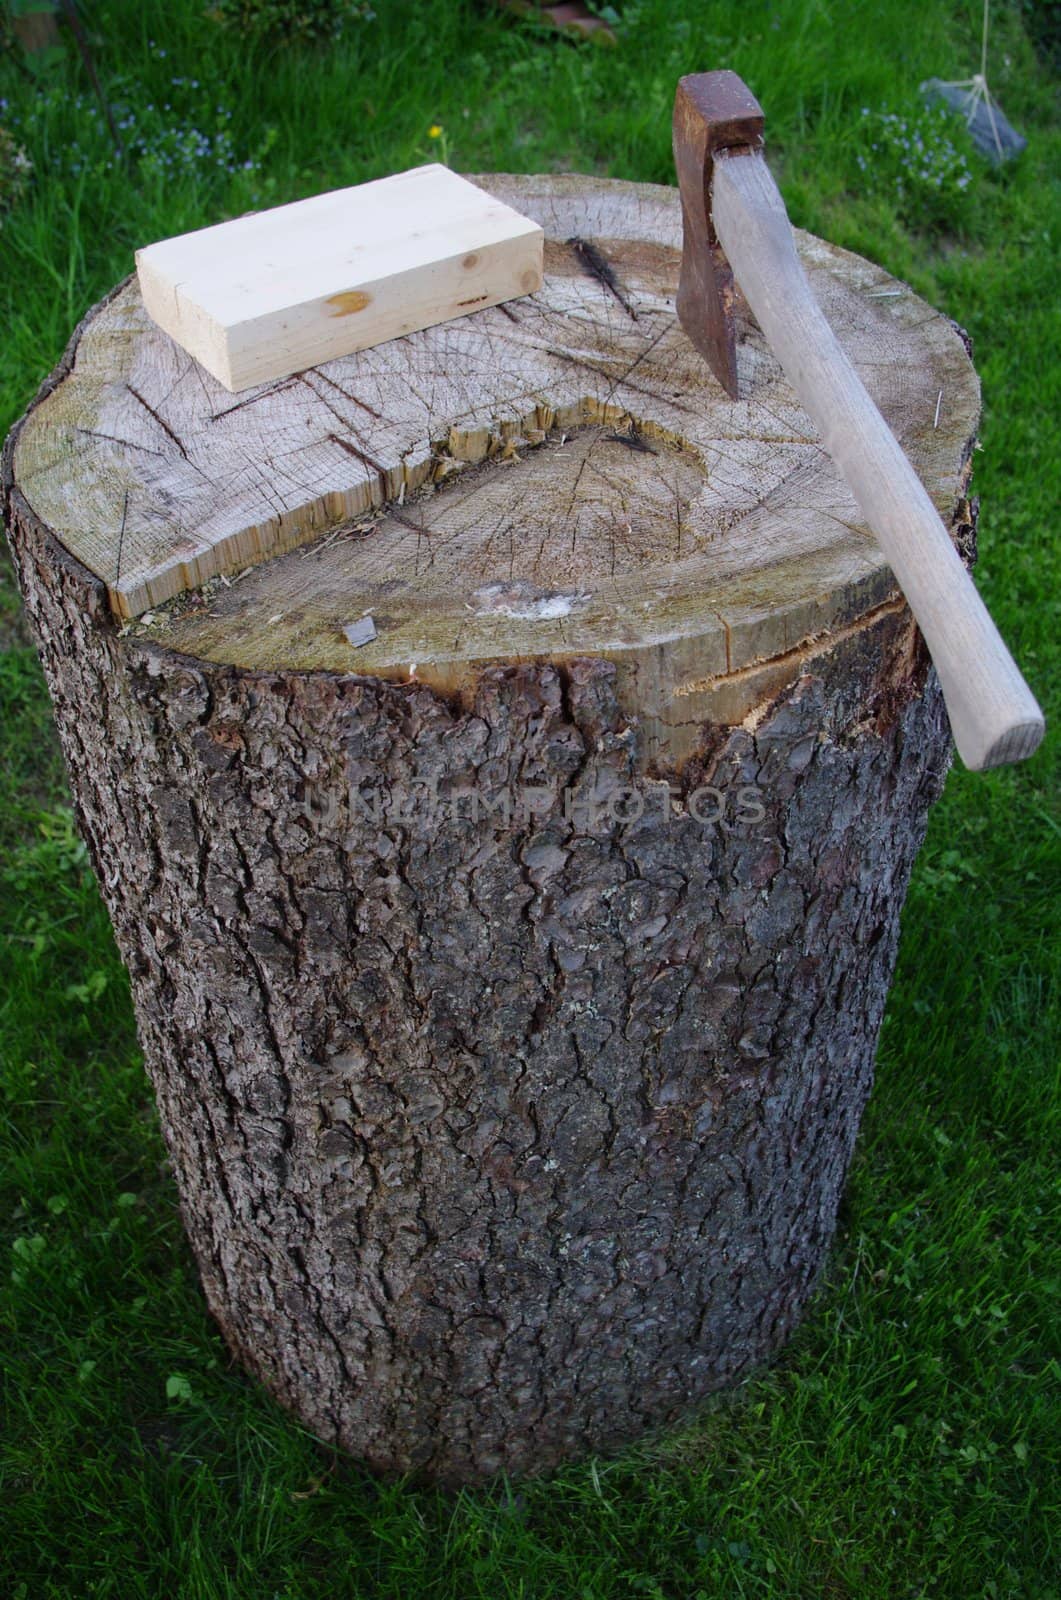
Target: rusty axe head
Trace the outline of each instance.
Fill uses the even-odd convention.
[[[681,197],[683,221],[683,251],[676,311],[683,328],[729,394],[737,399],[738,391],[733,310],[735,282],[711,222],[711,188],[715,155],[721,151],[741,148],[755,150],[762,148],[764,120],[762,109],[742,79],[733,71],[717,71],[681,77],[677,88],[673,119],[673,147]]]

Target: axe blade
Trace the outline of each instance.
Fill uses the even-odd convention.
[[[732,398],[738,397],[734,320],[734,280],[711,221],[711,186],[715,154],[740,147],[757,152],[763,145],[764,115],[756,99],[741,78],[731,70],[685,75],[678,83],[673,114],[673,146],[682,204],[683,250],[676,311],[684,331]]]

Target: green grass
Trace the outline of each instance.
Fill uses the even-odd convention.
[[[915,874],[878,1068],[827,1279],[782,1361],[660,1443],[524,1485],[455,1496],[376,1481],[308,1438],[233,1367],[202,1305],[135,1040],[127,987],[69,810],[42,683],[6,574],[0,593],[0,1057],[0,1354],[4,1383],[0,1473],[0,1594],[28,1599],[290,1600],[336,1596],[444,1600],[697,1600],[708,1597],[1058,1596],[1057,1293],[1058,830],[1056,736],[1030,765],[985,776],[952,773]],[[1040,697],[1056,718],[1059,570],[1057,520],[1059,140],[1051,84],[1012,7],[995,6],[990,74],[996,94],[1031,146],[1018,165],[998,176],[971,157],[968,189],[897,205],[893,170],[866,168],[864,108],[914,115],[922,77],[966,77],[978,62],[979,5],[916,0],[629,3],[619,50],[578,49],[464,4],[375,1],[380,16],[333,50],[250,51],[205,20],[200,2],[84,3],[104,84],[145,151],[114,165],[75,58],[46,63],[36,83],[0,58],[0,109],[37,164],[31,195],[0,227],[0,432],[20,413],[82,312],[130,267],[133,246],[221,216],[412,165],[434,149],[426,130],[441,123],[449,162],[463,170],[577,170],[669,182],[669,111],[677,75],[719,63],[741,70],[764,100],[772,149],[794,220],[882,261],[971,330],[984,386],[980,584]],[[232,141],[167,177],[160,156],[174,121]]]

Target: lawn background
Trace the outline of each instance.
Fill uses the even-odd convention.
[[[1057,1299],[1058,829],[1056,735],[1030,765],[982,776],[953,771],[915,872],[873,1093],[827,1274],[808,1318],[779,1363],[656,1444],[531,1483],[457,1495],[376,1481],[309,1439],[233,1366],[202,1304],[134,1035],[127,987],[72,818],[45,693],[5,561],[0,582],[0,1323],[0,1594],[17,1599],[291,1600],[323,1596],[547,1600],[1057,1595]],[[0,224],[0,435],[21,413],[85,310],[131,268],[134,246],[236,213],[443,157],[460,170],[567,170],[671,182],[670,105],[679,74],[725,64],[746,76],[765,106],[770,154],[795,221],[878,260],[970,330],[985,390],[974,488],[982,496],[980,586],[1054,725],[1058,639],[1059,139],[1050,55],[1057,5],[994,7],[988,77],[1030,149],[1002,175],[968,154],[969,184],[918,178],[919,80],[967,77],[979,64],[981,6],[916,0],[626,4],[616,50],[574,46],[472,4],[376,0],[376,20],[351,24],[337,45],[275,47],[221,31],[196,0],[81,4],[126,154],[118,160],[73,46],[27,70],[12,52],[0,58],[0,115],[36,165],[29,192]]]

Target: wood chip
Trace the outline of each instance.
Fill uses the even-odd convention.
[[[342,631],[351,646],[358,648],[374,641],[377,636],[377,632],[372,614],[366,614],[357,620],[343,626]]]

